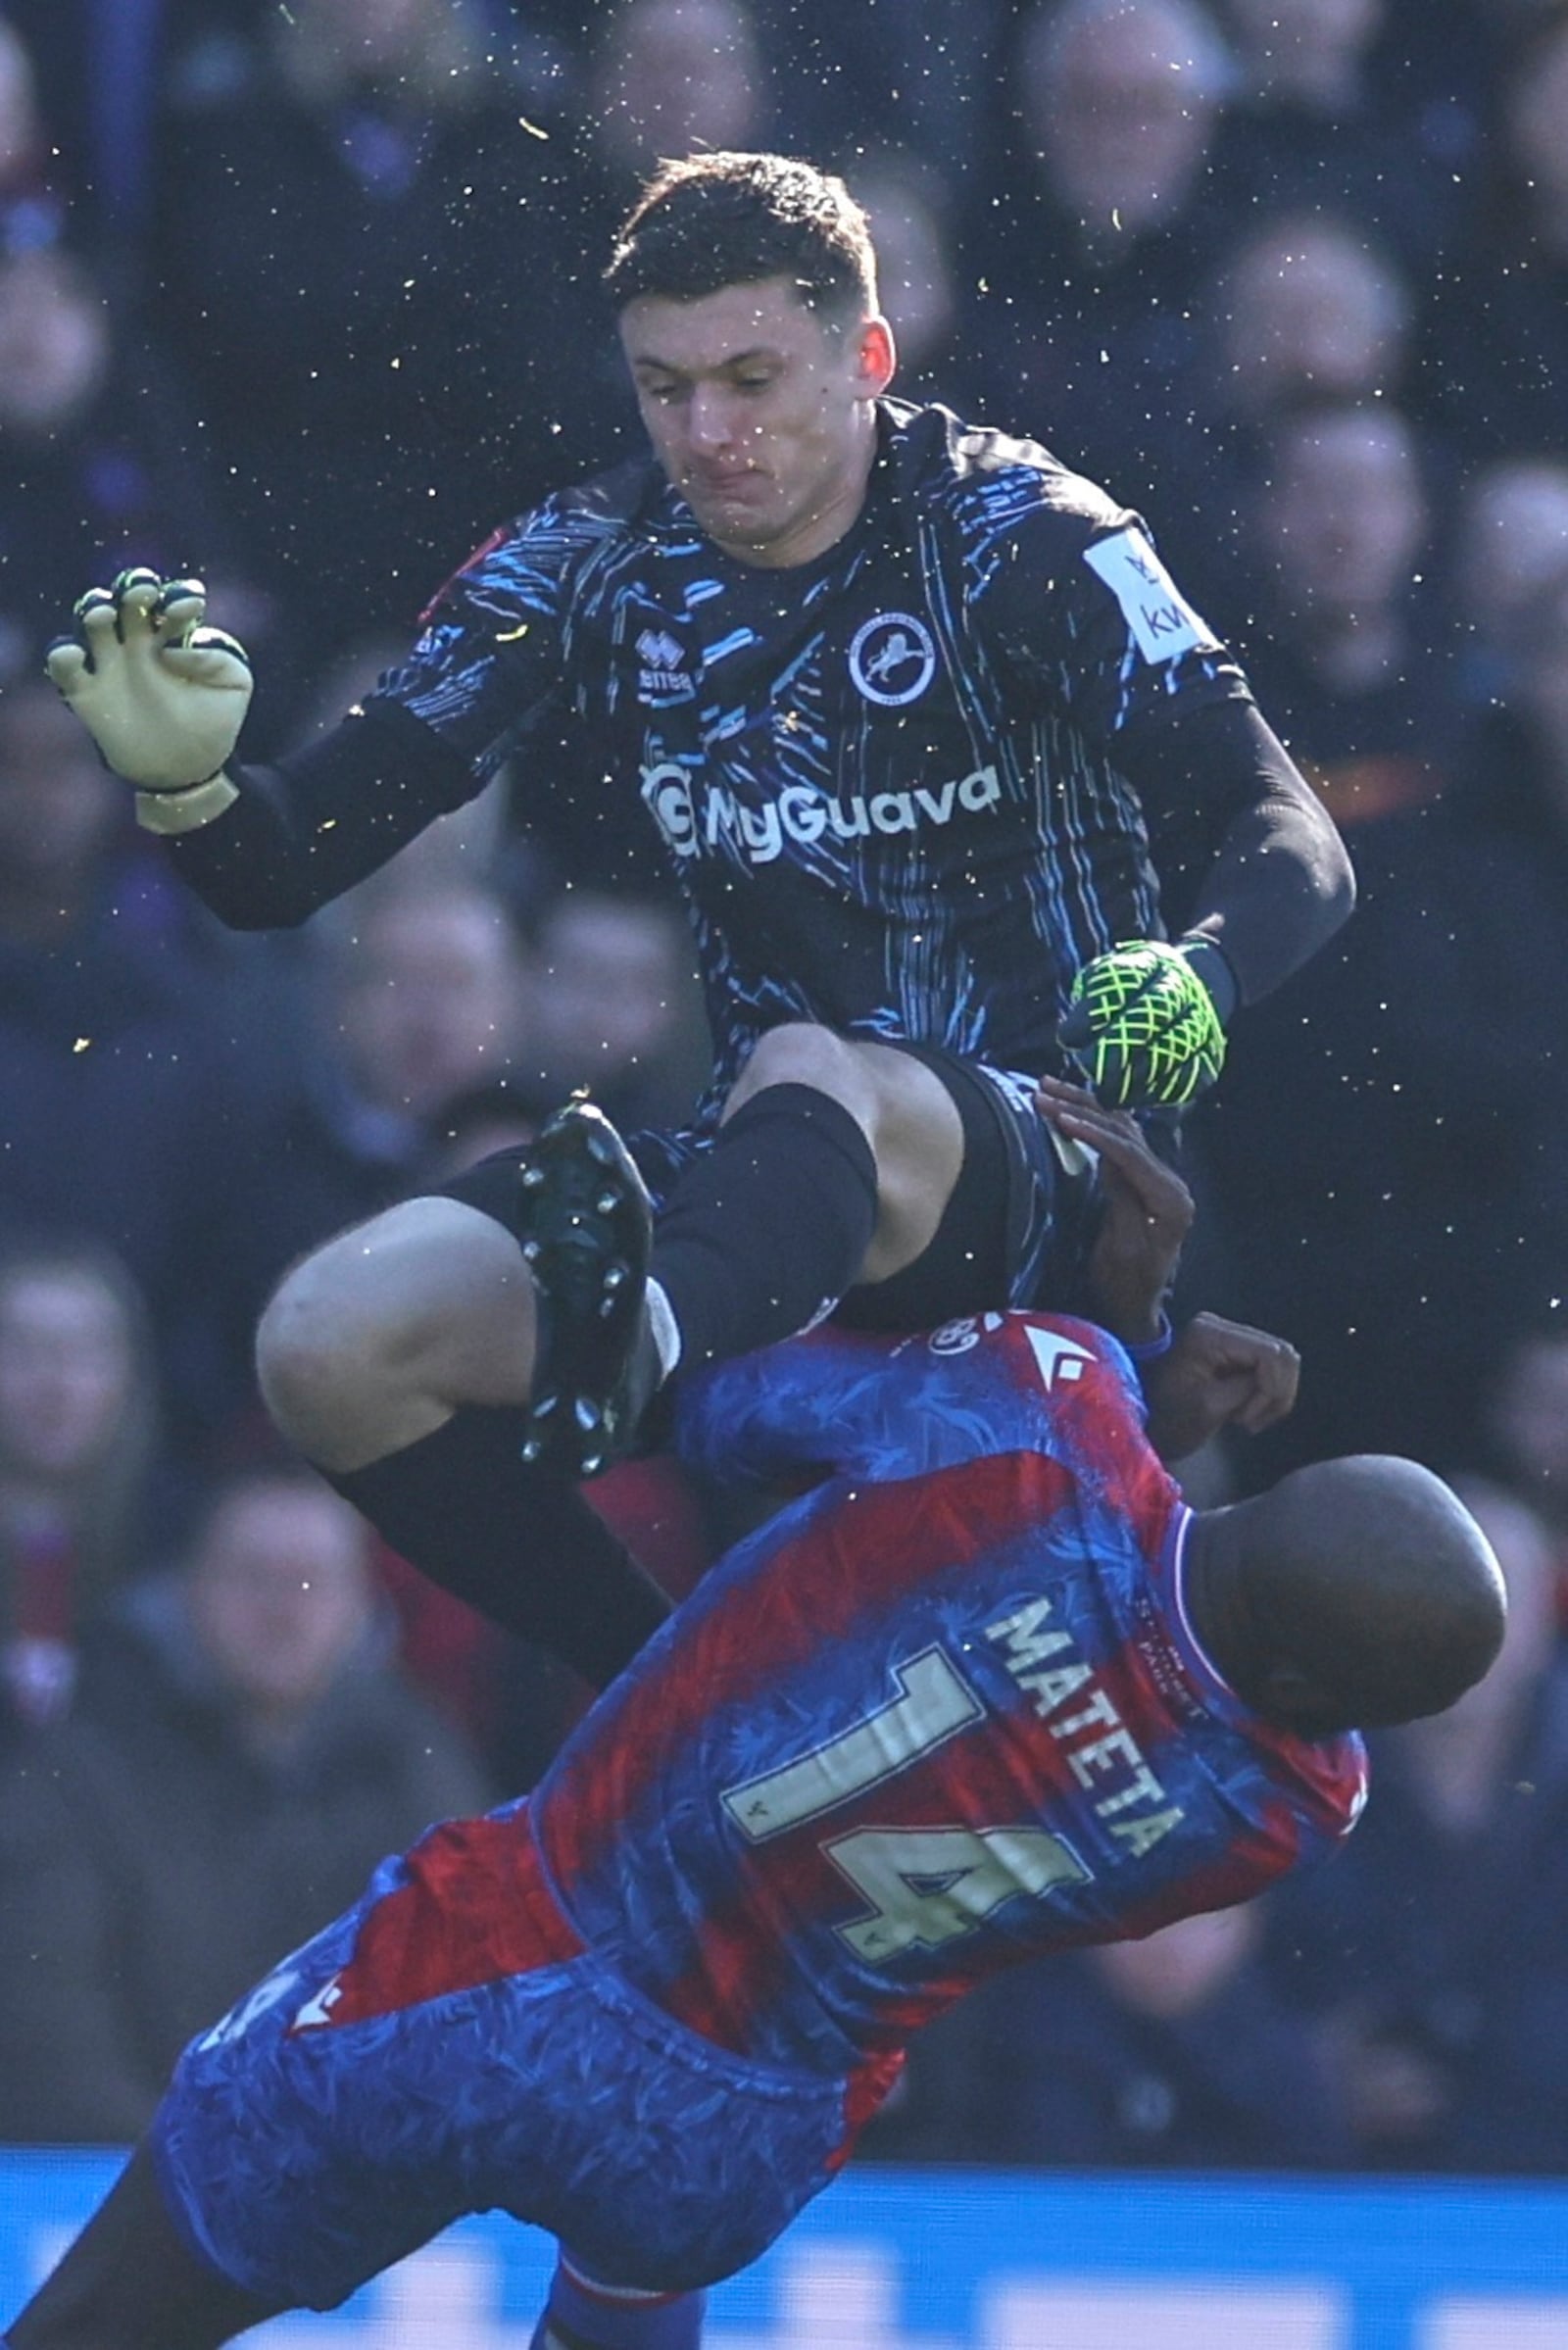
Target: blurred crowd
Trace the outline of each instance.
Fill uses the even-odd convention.
[[[594,778],[571,806],[537,809],[511,774],[297,934],[235,939],[178,888],[39,666],[78,593],[133,563],[208,579],[215,618],[249,646],[261,679],[246,748],[265,757],[332,722],[399,653],[435,586],[499,520],[639,445],[599,275],[612,226],[653,160],[696,146],[790,148],[842,171],[872,216],[905,392],[1039,440],[1144,514],[1181,585],[1245,660],[1264,710],[1348,832],[1362,905],[1335,949],[1238,1025],[1223,1087],[1189,1122],[1202,1228],[1184,1278],[1200,1301],[1288,1334],[1306,1362],[1298,1413],[1268,1440],[1196,1464],[1195,1498],[1213,1500],[1334,1450],[1407,1450],[1462,1485],[1503,1562],[1513,1619],[1500,1666],[1448,1716],[1378,1738],[1369,1814],[1338,1863],[1270,1902],[1004,1980],[930,2033],[866,2147],[895,2160],[1507,2171],[1568,2168],[1568,6],[1522,0],[0,0],[0,2140],[128,2140],[179,2045],[429,1822],[530,1785],[588,1692],[416,1578],[330,1490],[277,1450],[255,1394],[250,1334],[277,1274],[329,1231],[519,1136],[578,1082],[629,1126],[679,1117],[707,1059],[689,950],[654,843],[607,821]],[[656,1460],[617,1469],[593,1494],[673,1591],[688,1589],[726,1533],[725,1503]]]

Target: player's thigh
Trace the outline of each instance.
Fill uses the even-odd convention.
[[[880,1283],[910,1266],[932,1247],[948,1212],[963,1167],[966,1146],[965,1125],[952,1088],[939,1067],[901,1049],[857,1041],[855,1048],[876,1096],[872,1139],[878,1173],[878,1223],[859,1278],[865,1283]]]
[[[903,1331],[930,1328],[958,1317],[1024,1304],[1074,1308],[1101,1207],[1094,1156],[1062,1142],[1037,1112],[1032,1080],[928,1046],[873,1049],[907,1062],[944,1091],[961,1130],[960,1165],[924,1247],[886,1276],[867,1275],[847,1297],[836,1317],[851,1327]]]

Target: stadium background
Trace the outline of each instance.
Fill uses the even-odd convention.
[[[597,273],[611,227],[651,159],[695,144],[793,147],[842,171],[872,211],[908,392],[1036,436],[1144,513],[1182,585],[1244,655],[1264,708],[1348,830],[1363,903],[1341,946],[1241,1025],[1223,1090],[1191,1123],[1203,1224],[1187,1292],[1293,1336],[1307,1362],[1300,1411],[1277,1438],[1194,1464],[1195,1498],[1217,1498],[1325,1450],[1403,1448],[1466,1483],[1507,1567],[1519,1630],[1490,1695],[1446,1726],[1385,1741],[1358,1854],[1264,1913],[1121,1963],[1074,1962],[973,2003],[921,2052],[855,2178],[721,2314],[723,2344],[953,2345],[1153,2338],[1448,2350],[1568,2341],[1559,2189],[1568,2144],[1568,1677],[1561,1633],[1568,1528],[1568,12],[1547,0],[8,0],[0,37],[0,2142],[122,2144],[154,2095],[163,2054],[442,1801],[525,1786],[584,1698],[564,1675],[487,1633],[275,1479],[247,1342],[268,1284],[312,1238],[512,1134],[583,1076],[631,1123],[678,1109],[704,1057],[686,951],[650,840],[605,816],[596,787],[527,820],[515,776],[296,937],[232,940],[173,888],[37,671],[77,592],[130,562],[202,572],[262,675],[248,745],[265,754],[326,724],[396,651],[432,588],[504,514],[636,444]],[[653,1467],[617,1472],[603,1500],[679,1589],[729,1530],[724,1502]],[[8,2297],[102,2171],[59,2150],[0,2167],[0,2280]],[[438,2294],[475,2336],[526,2301],[529,2254],[481,2226]],[[1248,2215],[1246,2277],[1286,2300],[1135,2320],[1117,2291],[1220,2277]],[[1005,2315],[1008,2277],[1099,2281],[1102,2314]],[[304,1542],[321,1545],[325,1615],[277,1608]]]

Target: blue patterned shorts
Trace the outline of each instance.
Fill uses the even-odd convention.
[[[846,2134],[844,2082],[755,2066],[703,2039],[655,2007],[581,1943],[545,1885],[522,1805],[435,1829],[405,1858],[383,1863],[361,1904],[297,1952],[182,2056],[154,2125],[151,2146],[171,2211],[198,2251],[235,2283],[274,2304],[326,2309],[465,2214],[497,2208],[551,2231],[604,2284],[680,2291],[715,2281],[754,2261],[836,2173]]]

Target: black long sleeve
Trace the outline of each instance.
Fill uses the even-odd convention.
[[[294,926],[381,865],[437,817],[474,798],[484,782],[424,724],[393,704],[382,702],[350,715],[321,740],[268,766],[241,764],[228,768],[241,796],[222,815],[199,830],[172,837],[168,843],[177,871],[228,927],[240,930]]]
[[[1149,818],[1156,863],[1176,929],[1201,928],[1221,944],[1247,1003],[1264,997],[1316,953],[1348,917],[1354,903],[1353,869],[1336,827],[1253,704],[1235,700],[1205,706],[1179,719],[1127,736],[1118,755],[1122,770],[1140,793]]]

